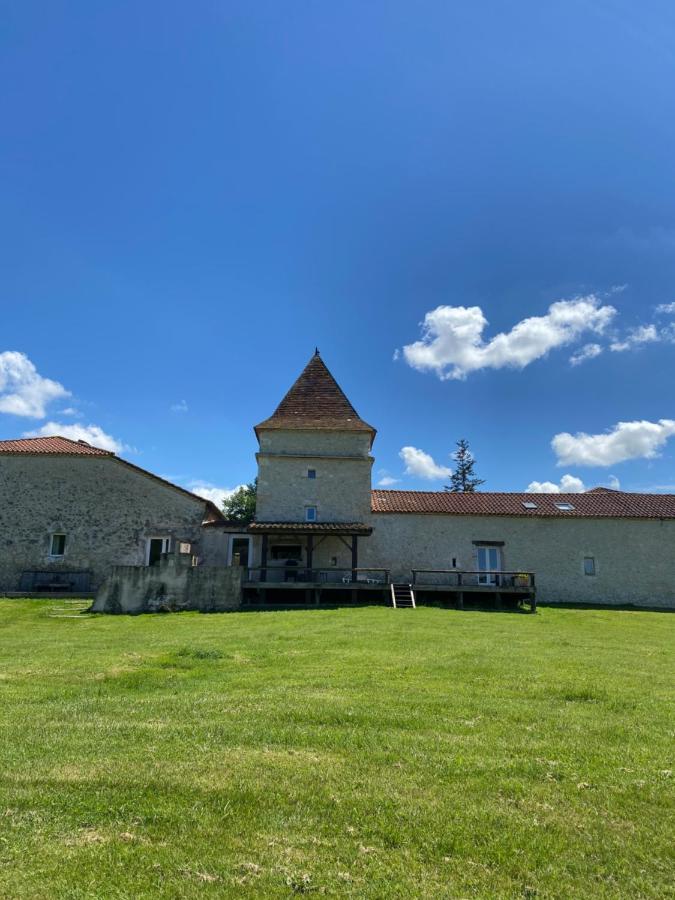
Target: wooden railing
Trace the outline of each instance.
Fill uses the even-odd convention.
[[[358,568],[354,569],[302,567],[285,565],[284,566],[248,567],[246,571],[246,582],[263,583],[273,585],[280,585],[292,583],[319,584],[339,584],[350,585],[355,584],[386,585],[390,584],[390,571],[386,569]]]
[[[445,570],[435,569],[412,569],[412,585],[419,587],[426,585],[434,585],[460,588],[464,586],[479,586],[531,590],[535,589],[535,575],[531,572],[518,572],[496,571],[492,572],[480,571],[461,571],[454,569]]]

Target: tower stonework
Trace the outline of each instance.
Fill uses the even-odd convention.
[[[272,415],[254,428],[259,442],[256,522],[298,523],[312,521],[319,523],[367,523],[371,516],[371,472],[373,461],[370,451],[376,430],[362,420],[327,368],[317,351]]]

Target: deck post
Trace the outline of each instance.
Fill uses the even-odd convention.
[[[354,534],[352,535],[351,550],[351,565],[352,571],[351,578],[352,582],[357,582],[357,574],[355,570],[358,568],[358,536]]]
[[[457,608],[459,609],[463,609],[464,607],[464,593],[461,591],[457,593]]]
[[[266,581],[267,571],[267,562],[268,540],[268,534],[263,532],[261,546],[261,564],[260,581]]]
[[[309,581],[312,582],[313,580],[313,574],[312,570],[313,566],[313,535],[308,533],[306,546],[307,552],[307,567],[308,571],[307,576]]]

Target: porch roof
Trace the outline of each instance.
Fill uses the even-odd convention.
[[[248,531],[254,533],[332,534],[361,535],[371,535],[372,527],[363,523],[313,522],[253,522],[248,527]]]

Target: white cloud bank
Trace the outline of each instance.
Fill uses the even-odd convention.
[[[660,304],[658,305],[655,310],[657,314],[675,314],[675,302],[670,302],[672,303]]]
[[[176,413],[184,413],[188,412],[189,407],[185,400],[178,401],[180,402],[175,403],[170,406],[170,411]]]
[[[23,437],[44,437],[58,435],[75,441],[82,440],[98,448],[111,451],[115,453],[119,453],[130,448],[112,436],[96,425],[67,424],[51,421],[44,424],[38,429],[24,433]]]
[[[432,456],[420,449],[410,446],[406,446],[401,449],[399,455],[405,464],[405,474],[416,476],[428,480],[437,480],[450,477],[453,474],[450,468],[437,464],[432,457]]]
[[[5,351],[0,354],[0,412],[24,417],[43,418],[46,414],[46,407],[53,400],[70,396],[70,392],[57,382],[41,376],[34,365],[26,355],[17,351]]]
[[[657,422],[639,421],[617,423],[609,432],[593,435],[581,432],[574,435],[566,432],[555,435],[551,443],[559,466],[568,465],[607,466],[632,459],[656,457],[668,439],[675,434],[675,420],[662,419]]]
[[[548,481],[542,482],[532,481],[526,489],[526,493],[583,493],[586,489],[582,480],[569,474],[564,474],[558,484]]]
[[[199,496],[212,502],[221,510],[224,501],[233,495],[233,493],[245,485],[239,485],[233,488],[228,488],[218,487],[210,483],[198,480],[193,480],[187,484],[187,489]]]
[[[423,322],[421,339],[403,347],[402,354],[408,365],[420,371],[433,371],[441,380],[465,378],[470,372],[486,368],[498,369],[508,367],[522,369],[534,361],[543,357],[551,350],[571,343],[584,333],[602,334],[617,312],[612,305],[600,305],[600,299],[594,294],[583,297],[555,302],[550,306],[546,315],[527,318],[518,323],[508,333],[500,333],[486,342],[483,338],[483,332],[488,322],[480,307],[440,306],[426,314]]]

